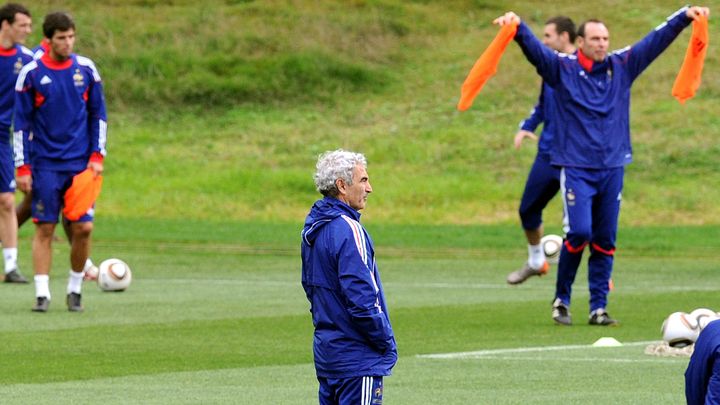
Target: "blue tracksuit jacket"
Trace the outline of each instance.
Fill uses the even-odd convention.
[[[33,168],[60,171],[81,171],[85,169],[91,154],[106,155],[107,123],[105,103],[101,78],[93,62],[88,58],[73,54],[67,61],[61,62],[53,61],[47,52],[41,58],[26,65],[20,73],[15,88],[14,150],[16,167],[31,164]],[[33,133],[31,150],[29,147],[31,131]]]
[[[703,405],[720,404],[720,321],[713,321],[708,324],[700,334],[694,346],[694,350],[685,373],[685,378],[686,384],[685,389],[687,405]]]
[[[538,126],[543,122],[543,128],[538,143],[538,154],[550,156],[552,153],[554,138],[553,134],[555,130],[555,122],[551,119],[555,114],[553,89],[543,82],[537,104],[533,109],[530,116],[520,123],[520,129],[534,133]]]
[[[8,138],[4,138],[0,139],[0,143],[10,145],[9,132],[12,122],[12,117],[14,112],[15,96],[14,89],[17,78],[23,66],[29,63],[33,60],[32,53],[30,50],[20,45],[16,45],[9,49],[0,49],[0,128],[2,128],[2,136],[8,135]]]
[[[685,14],[686,6],[674,14],[644,38],[634,45],[612,53],[602,62],[594,62],[589,73],[581,66],[576,55],[570,55],[554,52],[542,44],[525,24],[521,23],[514,39],[520,46],[526,57],[535,67],[546,83],[553,88],[557,107],[555,116],[551,119],[564,125],[556,125],[552,165],[593,169],[604,169],[624,166],[632,161],[629,123],[630,91],[632,83],[650,63],[662,53],[691,21]]]
[[[360,214],[346,204],[334,198],[326,197],[313,205],[306,219],[302,235],[302,284],[309,302],[315,329],[313,344],[317,376],[328,378],[345,378],[390,375],[397,358],[396,343],[388,315],[380,276],[376,265],[372,240],[359,222]]]

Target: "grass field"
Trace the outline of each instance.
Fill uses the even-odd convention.
[[[67,247],[57,244],[51,289],[54,297],[48,314],[31,313],[33,286],[0,285],[3,314],[0,329],[2,376],[0,396],[5,403],[110,403],[224,403],[315,404],[316,385],[311,355],[311,320],[299,281],[298,224],[226,223],[178,223],[166,221],[117,221],[100,218],[93,257],[97,260],[117,255],[133,267],[135,279],[128,292],[104,293],[91,284],[84,284],[85,313],[68,313],[63,305]],[[708,227],[621,229],[610,312],[623,322],[617,329],[586,326],[587,290],[583,266],[577,279],[572,310],[576,326],[556,327],[549,318],[554,276],[536,279],[517,287],[506,286],[504,276],[524,260],[524,247],[514,226],[369,226],[378,247],[378,258],[401,356],[392,376],[386,379],[386,402],[394,404],[440,403],[463,404],[581,403],[674,404],[683,402],[683,377],[687,359],[651,357],[642,353],[646,342],[660,340],[660,322],[671,312],[702,307],[717,308],[717,251],[720,247],[720,228]],[[426,358],[419,355],[476,351],[485,351],[476,357],[444,359]],[[627,344],[619,348],[593,348],[588,345],[607,335]],[[23,230],[22,248],[28,244],[28,231]],[[20,263],[29,263],[28,248]]]
[[[39,42],[43,13],[60,8],[71,11],[78,21],[77,52],[95,60],[105,83],[109,120],[108,155],[94,238],[93,259],[120,257],[132,266],[136,280],[126,293],[103,293],[91,284],[84,285],[85,314],[69,314],[64,307],[64,292],[67,275],[67,245],[56,243],[50,313],[32,314],[33,286],[0,285],[0,403],[158,403],[314,404],[317,388],[311,354],[312,325],[300,283],[299,232],[308,207],[318,196],[311,182],[316,155],[340,147],[365,152],[375,191],[362,218],[374,239],[401,356],[393,375],[385,381],[388,404],[675,404],[683,402],[683,373],[688,359],[656,358],[642,354],[646,342],[660,339],[660,323],[670,312],[705,307],[719,309],[720,191],[717,100],[720,87],[718,52],[709,52],[698,97],[681,107],[669,94],[689,37],[689,29],[635,83],[631,113],[635,160],[627,172],[610,313],[623,323],[619,328],[599,329],[585,325],[588,298],[584,265],[579,272],[572,309],[576,326],[556,327],[549,317],[555,275],[507,287],[504,276],[523,262],[526,250],[517,221],[517,204],[536,149],[529,143],[517,152],[511,146],[515,128],[536,101],[540,81],[514,44],[471,110],[461,114],[454,110],[463,78],[497,30],[489,22],[508,9],[516,10],[538,34],[546,18],[563,12],[578,20],[596,16],[610,22],[613,49],[635,42],[683,4],[672,0],[576,2],[457,0],[207,0],[109,0],[105,2],[29,0],[35,27],[29,46]],[[21,232],[20,265],[30,275],[30,226]],[[548,232],[559,233],[559,200],[547,208]],[[588,345],[607,335],[626,343],[621,348],[593,348]],[[473,356],[438,358],[426,355],[480,351]],[[718,24],[711,22],[711,37],[717,38]]]

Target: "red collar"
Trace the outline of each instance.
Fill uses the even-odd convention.
[[[5,56],[5,57],[9,56],[13,56],[17,54],[17,49],[14,45],[12,48],[6,49],[0,48],[0,56]]]
[[[578,50],[577,54],[578,62],[586,71],[591,72],[594,61],[589,58],[583,54],[582,50]]]
[[[64,61],[60,62],[55,60],[50,57],[50,53],[46,51],[42,56],[40,60],[49,68],[53,70],[60,70],[69,68],[73,62],[72,57],[71,57]]]

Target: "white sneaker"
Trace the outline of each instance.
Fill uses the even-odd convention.
[[[512,285],[519,284],[523,282],[532,276],[541,276],[546,275],[549,269],[549,265],[548,262],[544,262],[542,267],[539,269],[532,268],[527,261],[522,268],[509,274],[507,277],[507,282]]]

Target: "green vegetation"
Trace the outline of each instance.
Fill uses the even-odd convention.
[[[48,314],[30,313],[34,288],[30,285],[1,285],[0,305],[3,309],[0,338],[3,343],[1,395],[3,404],[34,403],[217,403],[314,404],[317,386],[312,365],[312,328],[307,302],[299,282],[296,227],[289,225],[232,224],[224,226],[195,222],[108,220],[99,228],[94,249],[95,258],[122,257],[134,269],[134,283],[123,293],[103,293],[90,282],[83,286],[85,313],[67,313],[64,303],[67,246],[58,242],[51,288],[53,299]],[[674,404],[683,402],[683,373],[688,358],[659,358],[642,354],[647,342],[661,340],[660,325],[670,312],[706,307],[717,309],[717,289],[707,281],[716,278],[719,239],[716,228],[624,228],[619,238],[629,247],[618,251],[609,311],[623,323],[619,328],[596,328],[585,324],[588,297],[584,267],[579,271],[571,310],[576,324],[568,328],[554,325],[549,314],[555,276],[535,278],[516,288],[504,283],[505,274],[523,260],[524,251],[519,249],[515,226],[382,226],[370,228],[378,247],[378,259],[401,356],[392,376],[385,381],[386,400],[394,404],[418,404],[432,397],[449,404],[490,403]],[[612,336],[627,345],[620,348],[590,348],[526,352],[498,351],[474,358],[440,360],[416,357],[423,354],[578,345],[587,346],[603,336]],[[29,245],[24,237],[21,263],[29,263]],[[608,389],[590,389],[600,375]]]
[[[98,208],[101,215],[122,218],[152,217],[299,222],[316,197],[311,178],[317,154],[340,147],[362,151],[368,156],[374,189],[366,216],[368,222],[486,224],[517,222],[516,205],[536,149],[530,141],[518,152],[511,147],[515,127],[536,101],[540,80],[513,43],[504,57],[499,70],[467,113],[454,110],[461,84],[471,65],[497,31],[490,21],[507,9],[514,9],[539,33],[545,19],[561,11],[579,20],[593,16],[607,20],[615,49],[638,40],[678,7],[676,1],[579,3],[565,0],[542,6],[530,1],[493,2],[465,0],[437,1],[365,0],[341,1],[111,1],[98,3],[75,0],[63,3],[78,18],[78,52],[93,57],[104,77],[110,109],[110,131],[106,186]],[[626,224],[720,224],[720,182],[717,137],[720,127],[715,104],[720,90],[717,53],[709,52],[701,88],[696,98],[681,107],[669,94],[689,38],[689,29],[635,82],[632,121],[636,161],[628,169],[621,221]],[[31,0],[36,25],[33,41],[39,40],[42,15],[57,4]],[[711,36],[717,36],[717,24],[711,24]],[[560,212],[557,203],[548,212]]]
[[[673,1],[538,2],[534,1],[429,0],[112,0],[100,2],[31,0],[35,29],[31,43],[39,41],[43,14],[60,7],[73,13],[78,21],[77,52],[95,59],[105,82],[110,118],[109,154],[94,236],[93,259],[120,257],[131,265],[136,280],[126,293],[103,293],[87,282],[82,290],[86,313],[70,314],[64,305],[68,247],[57,242],[51,284],[53,299],[48,314],[31,314],[33,286],[0,285],[2,368],[0,395],[3,403],[216,403],[306,404],[315,402],[316,388],[311,353],[312,324],[299,280],[299,230],[309,206],[318,197],[311,180],[317,154],[340,147],[366,153],[374,190],[363,220],[374,237],[401,358],[386,386],[387,403],[549,403],[682,403],[684,358],[653,358],[642,353],[642,342],[660,339],[659,326],[670,312],[716,306],[717,253],[720,248],[720,189],[717,102],[720,86],[718,52],[709,52],[698,97],[681,107],[669,94],[689,37],[688,30],[635,83],[632,119],[636,162],[628,168],[610,312],[624,324],[612,330],[586,326],[586,268],[579,270],[572,309],[576,326],[557,328],[549,318],[554,275],[513,288],[504,284],[505,275],[525,259],[516,208],[535,150],[529,142],[519,152],[511,148],[516,125],[536,102],[540,81],[514,44],[509,48],[497,73],[467,113],[455,111],[461,83],[476,58],[495,34],[491,20],[508,9],[516,10],[538,33],[547,17],[563,12],[578,20],[597,16],[608,22],[616,49],[641,38],[679,6]],[[605,335],[629,344],[620,348],[493,354],[474,359],[435,360],[415,356],[431,353],[590,344]],[[30,274],[32,226],[21,229],[20,265]],[[547,232],[560,233],[560,204],[555,200],[546,213]],[[717,24],[711,24],[711,36],[717,37]]]

